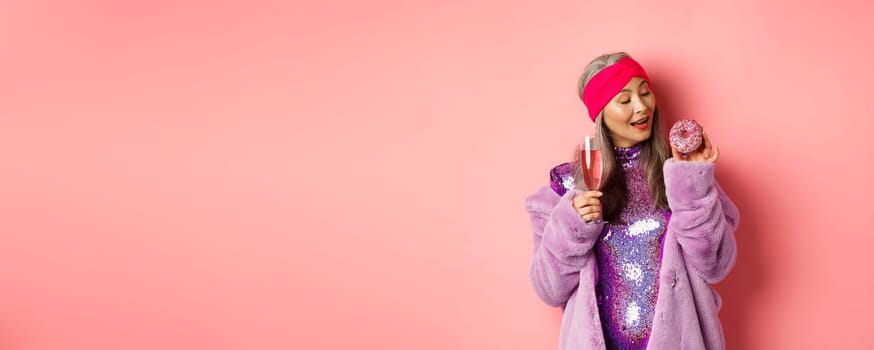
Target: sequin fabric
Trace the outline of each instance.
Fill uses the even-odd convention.
[[[606,225],[595,246],[595,250],[598,260],[599,275],[596,292],[605,340],[608,349],[645,349],[651,332],[658,289],[658,281],[665,231],[670,214],[667,210],[655,209],[651,194],[638,160],[641,149],[640,144],[629,148],[614,148],[615,156],[625,173],[628,199],[627,204],[620,214],[620,222],[611,222]]]
[[[572,163],[563,163],[553,168],[550,172],[550,186],[559,196],[563,196],[567,191],[574,188],[574,171]]]

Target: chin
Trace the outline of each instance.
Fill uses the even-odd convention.
[[[651,129],[642,134],[640,140],[639,138],[638,142],[642,142],[648,140],[652,135]]]

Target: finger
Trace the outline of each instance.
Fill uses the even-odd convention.
[[[601,211],[601,207],[598,205],[589,205],[578,209],[577,208],[577,212],[581,215],[591,214],[594,213],[598,213]]]
[[[596,197],[581,196],[577,199],[574,200],[574,206],[578,208],[589,205],[600,205],[600,200]]]
[[[715,163],[717,160],[719,156],[719,152],[718,147],[714,147],[713,150],[713,155],[709,158],[706,160],[711,163]]]
[[[710,154],[712,149],[712,145],[708,136],[706,132],[702,132],[703,140],[703,154],[705,158],[709,158],[711,154]]]
[[[583,194],[583,197],[587,198],[597,198],[602,196],[603,194],[603,192],[597,191],[588,191]]]
[[[600,217],[600,214],[589,214],[582,216],[583,220],[587,222],[593,221],[599,217]]]
[[[586,203],[582,201],[579,204],[575,203],[574,207],[577,212],[581,215],[587,214],[589,205]]]
[[[596,206],[600,207],[601,205],[601,203],[599,199],[595,198],[591,198],[587,200],[585,205],[588,206]]]
[[[591,213],[597,213],[601,212],[601,206],[599,205],[590,205],[583,208],[586,212],[586,214]]]
[[[673,157],[676,160],[680,160],[684,161],[687,160],[677,149],[672,146],[671,149]]]
[[[583,206],[587,203],[589,197],[587,196],[586,192],[581,192],[574,196],[573,201],[572,199],[573,205],[574,207],[579,208]]]
[[[590,198],[596,198],[600,197],[604,194],[599,191],[587,191],[576,195],[573,199],[573,203],[574,207],[581,207],[587,203]]]

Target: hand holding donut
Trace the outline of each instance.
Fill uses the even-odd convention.
[[[711,163],[715,163],[719,155],[718,149],[712,145],[707,135],[697,123],[691,120],[679,120],[671,129],[669,137],[672,150],[673,158],[678,161],[702,161]]]
[[[588,191],[576,195],[573,199],[573,205],[576,210],[584,221],[589,222],[601,217],[601,204],[599,198],[604,194],[599,191]]]

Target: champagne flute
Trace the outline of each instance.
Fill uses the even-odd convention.
[[[602,180],[601,176],[603,167],[603,161],[601,153],[601,146],[595,137],[587,135],[585,138],[584,142],[580,147],[580,160],[581,172],[586,189],[590,191],[600,190]]]
[[[585,187],[589,191],[593,191],[600,190],[602,183],[602,170],[604,166],[604,162],[602,155],[600,142],[597,141],[597,138],[587,135],[584,140],[584,142],[580,147],[580,161],[581,173]],[[603,213],[593,221],[596,223],[608,223],[602,220]]]

